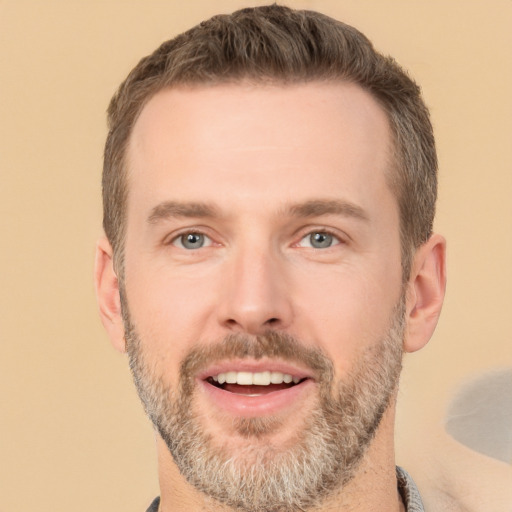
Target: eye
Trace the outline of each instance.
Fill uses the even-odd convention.
[[[340,243],[340,240],[335,236],[327,232],[323,231],[316,231],[309,234],[300,240],[299,246],[305,247],[309,247],[317,249],[324,249],[329,248]]]
[[[190,232],[186,233],[183,233],[173,240],[172,244],[178,247],[189,250],[199,249],[205,247],[210,246],[212,243],[211,239],[207,236],[201,233],[195,232]]]

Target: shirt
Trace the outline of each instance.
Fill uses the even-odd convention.
[[[410,475],[403,469],[397,466],[396,469],[398,488],[407,512],[425,512],[424,506],[417,488]],[[159,509],[155,509],[156,512]]]
[[[403,469],[397,466],[396,470],[398,486],[398,490],[406,507],[406,512],[425,512],[423,504],[418,490],[414,482],[408,473]],[[158,509],[160,498],[156,498],[146,512],[158,512]]]

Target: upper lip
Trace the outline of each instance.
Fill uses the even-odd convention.
[[[232,371],[239,372],[250,372],[255,373],[267,371],[274,372],[280,372],[284,374],[288,374],[301,379],[313,377],[312,371],[292,363],[278,360],[268,359],[255,360],[253,359],[232,359],[230,360],[225,360],[213,363],[202,371],[198,373],[197,378],[201,380],[205,380],[210,377],[223,373]]]

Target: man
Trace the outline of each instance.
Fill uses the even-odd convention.
[[[139,395],[156,429],[161,494],[149,511],[415,511],[423,509],[417,489],[404,470],[395,468],[393,444],[394,411],[403,351],[413,352],[427,343],[435,327],[443,300],[445,283],[445,242],[432,232],[436,192],[436,154],[428,113],[417,87],[393,60],[379,55],[359,31],[318,13],[292,10],[274,5],[212,18],[161,46],[132,71],[110,103],[103,183],[105,237],[97,245],[96,283],[102,319],[116,349],[127,352]]]

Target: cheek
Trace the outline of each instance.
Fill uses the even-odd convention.
[[[126,290],[130,312],[131,320],[143,342],[148,360],[160,370],[162,376],[172,368],[175,375],[180,363],[194,344],[205,338],[203,332],[211,311],[211,306],[214,301],[207,281],[202,279],[189,279],[161,271],[153,272],[134,272],[126,275]],[[171,376],[172,381],[178,380]]]
[[[331,273],[326,276],[317,275],[314,283],[310,281],[297,296],[296,310],[298,318],[297,334],[305,341],[311,339],[312,343],[320,346],[333,361],[338,375],[347,374],[363,351],[381,340],[388,332],[395,307],[400,297],[400,280],[384,278],[385,274],[380,274],[379,280],[370,272],[364,273],[353,268]]]

